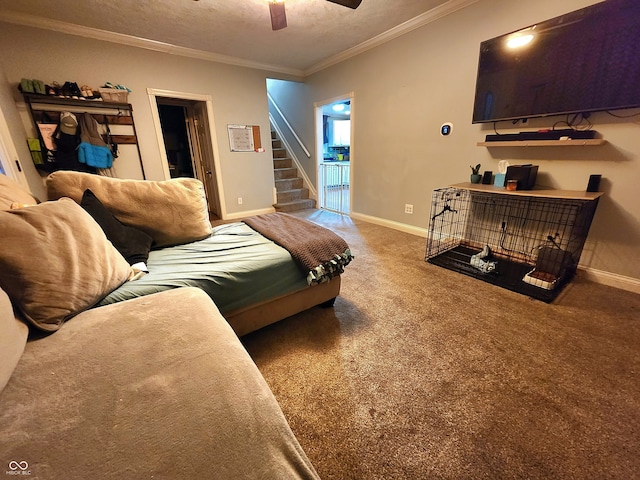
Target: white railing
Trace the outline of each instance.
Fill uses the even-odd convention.
[[[350,213],[350,164],[347,162],[324,162],[319,165],[319,178],[321,182],[320,208],[322,208],[342,213]]]
[[[267,92],[268,99],[272,104],[274,108],[278,113],[280,117],[288,129],[304,152],[308,158],[311,158],[311,154],[302,141],[298,136],[295,131],[282,112],[271,95]]]

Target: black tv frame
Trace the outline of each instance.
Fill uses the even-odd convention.
[[[480,47],[472,123],[484,123],[559,115],[583,114],[640,107],[640,4],[639,0],[608,0],[481,42]],[[533,34],[533,39],[529,45],[508,51],[504,47],[506,41],[516,35]]]

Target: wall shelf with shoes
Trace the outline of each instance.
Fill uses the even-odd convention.
[[[28,109],[35,127],[36,134],[40,137],[41,143],[45,143],[39,127],[43,123],[56,124],[60,121],[61,112],[70,112],[76,114],[89,113],[98,123],[103,131],[102,136],[104,140],[116,145],[135,145],[139,166],[139,175],[144,179],[146,178],[140,152],[134,118],[132,105],[127,103],[113,102],[98,100],[63,98],[50,95],[23,93],[23,97]],[[130,130],[126,133],[110,133],[112,129],[124,128]]]

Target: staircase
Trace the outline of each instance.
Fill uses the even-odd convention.
[[[315,208],[316,201],[309,198],[309,189],[303,186],[303,179],[298,176],[298,169],[294,167],[292,159],[288,157],[288,152],[283,146],[275,131],[271,132],[273,156],[274,175],[277,198],[277,203],[273,205],[276,211],[281,212],[290,212],[307,209]]]

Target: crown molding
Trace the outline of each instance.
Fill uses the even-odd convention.
[[[4,22],[19,25],[54,31],[66,34],[99,40],[158,52],[231,65],[275,72],[301,77],[304,74],[302,70],[250,61],[238,58],[175,45],[143,38],[89,27],[81,26],[69,23],[16,12],[0,12],[0,22]]]
[[[351,58],[390,41],[401,36],[473,4],[480,0],[451,0],[438,6],[393,28],[366,41],[329,58],[305,70],[303,75],[305,77]]]
[[[305,70],[296,69],[246,60],[240,58],[218,54],[138,37],[69,23],[16,12],[0,12],[0,22],[4,22],[19,25],[54,31],[61,33],[99,40],[163,53],[225,64],[274,72],[301,77],[305,77],[356,56],[475,3],[480,0],[450,0],[445,3],[397,26],[358,45],[326,59]]]

